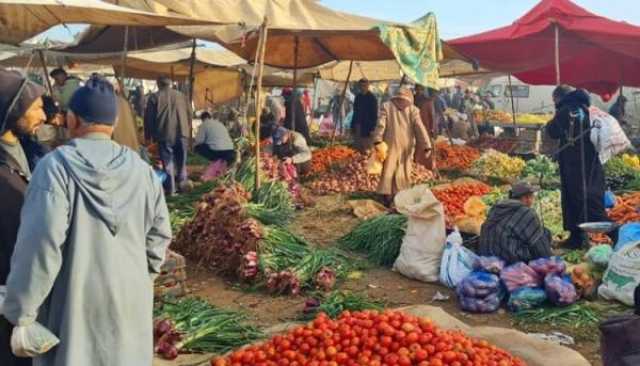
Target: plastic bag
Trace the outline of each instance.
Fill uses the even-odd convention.
[[[459,284],[456,290],[458,296],[481,298],[483,298],[489,295],[500,291],[501,287],[499,276],[493,274],[482,272],[472,272],[469,276],[465,277]]]
[[[547,258],[541,258],[534,260],[530,261],[528,265],[538,273],[542,278],[551,273],[559,274],[564,273],[566,269],[566,264],[562,258],[557,256]]]
[[[606,209],[609,209],[614,207],[616,203],[616,197],[614,193],[612,191],[608,190],[605,192],[604,199],[604,205]]]
[[[367,174],[372,175],[381,175],[382,173],[383,168],[383,164],[378,160],[375,153],[372,153],[368,159],[366,164],[366,168]]]
[[[477,217],[484,217],[487,210],[486,204],[482,201],[481,197],[475,196],[471,196],[464,204],[464,211],[466,216]]]
[[[630,306],[634,306],[634,292],[636,288],[640,283],[640,241],[622,248],[620,251],[615,251],[610,258],[609,265],[604,275],[602,284],[598,289],[598,294],[602,297],[608,300],[616,300]]]
[[[169,176],[163,171],[158,169],[154,169],[155,174],[158,178],[163,185]]]
[[[37,322],[31,324],[26,326],[18,326],[14,328],[11,338],[11,346],[13,354],[19,357],[35,357],[44,354],[59,343],[59,339],[54,334]]]
[[[613,250],[611,246],[606,244],[594,246],[587,252],[586,256],[590,263],[602,267],[606,267],[608,264],[612,254],[613,254]]]
[[[589,111],[590,120],[592,126],[590,138],[595,147],[598,152],[601,163],[604,164],[612,157],[626,150],[630,149],[632,145],[625,133],[620,126],[618,122],[614,117],[594,106],[590,106]]]
[[[494,293],[482,298],[469,297],[461,296],[458,298],[460,305],[461,309],[468,312],[477,313],[491,313],[497,311],[500,307],[502,300],[502,295],[499,291],[498,293]]]
[[[617,242],[613,250],[617,252],[629,245],[636,243],[640,241],[640,223],[630,223],[624,225],[620,227],[619,232],[619,237]]]
[[[426,282],[437,282],[439,278],[441,260],[446,240],[446,231],[443,207],[426,185],[419,185],[407,190],[399,192],[395,198],[395,204],[398,212],[408,217],[407,229],[400,249],[400,253],[393,266],[393,270],[411,278]]]
[[[547,296],[545,290],[541,288],[522,288],[514,291],[510,296],[507,305],[508,310],[514,312],[518,312],[535,308],[539,307],[547,300]]]
[[[500,277],[510,293],[520,288],[527,287],[533,288],[538,287],[542,284],[542,279],[538,273],[526,264],[522,262],[519,262],[505,268],[500,272]]]
[[[472,272],[474,263],[476,259],[477,255],[470,250],[462,246],[463,239],[458,231],[455,231],[447,237],[447,242],[444,250],[440,268],[440,282],[444,285],[450,288],[454,288],[466,277]]]
[[[544,283],[545,291],[549,300],[554,304],[560,306],[567,306],[575,303],[578,299],[578,295],[576,289],[569,276],[562,276],[555,274],[550,274],[545,277]]]
[[[201,177],[202,182],[206,182],[211,181],[225,174],[227,170],[227,163],[223,160],[215,160],[209,164],[204,172]]]
[[[505,266],[505,261],[498,257],[492,256],[486,257],[488,256],[481,256],[476,259],[474,266],[474,271],[482,271],[499,275]]]

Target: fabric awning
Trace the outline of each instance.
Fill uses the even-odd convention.
[[[556,85],[555,57],[556,25],[558,30],[560,69],[560,82],[587,89],[602,96],[613,95],[620,85],[640,87],[640,33],[640,27],[623,22],[615,21],[594,14],[568,0],[543,0],[529,12],[509,26],[476,35],[453,40],[448,42],[461,53],[477,61],[481,67],[495,71],[514,74],[517,78],[527,83],[538,85]]]

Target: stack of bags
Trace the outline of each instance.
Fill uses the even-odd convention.
[[[154,296],[157,298],[161,298],[166,296],[175,297],[180,297],[187,294],[186,279],[187,279],[186,270],[186,261],[183,256],[170,250],[167,251],[166,259],[161,268],[161,274],[156,279],[154,285]]]

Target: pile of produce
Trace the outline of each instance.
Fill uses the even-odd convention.
[[[260,175],[262,183],[269,182],[278,182],[284,185],[288,190],[290,195],[289,202],[300,202],[301,198],[301,192],[296,169],[292,163],[287,163],[279,161],[268,155],[262,154],[260,161]],[[237,169],[233,177],[238,182],[249,192],[255,192],[256,163],[255,156],[244,160]],[[263,202],[256,201],[258,204]]]
[[[537,326],[535,325],[546,324],[556,327],[561,326],[573,328],[594,327],[600,323],[601,319],[598,313],[593,310],[589,304],[583,302],[574,304],[570,306],[562,308],[554,307],[545,307],[520,311],[514,315],[517,324],[522,327]]]
[[[487,207],[487,214],[489,209],[497,203],[509,197],[508,196],[509,188],[505,188],[495,187],[488,193],[481,197],[483,202]]]
[[[509,155],[493,150],[488,150],[478,159],[473,163],[472,174],[473,174],[479,177],[489,177],[499,179],[506,182],[516,181],[520,177],[525,165],[524,160],[518,157],[510,157]]]
[[[258,255],[249,259],[258,262],[259,269],[266,282],[264,284],[270,292],[278,294],[291,294],[296,295],[305,290],[312,290],[331,291],[338,280],[344,279],[358,264],[354,259],[347,256],[334,248],[313,248],[304,240],[281,228],[273,227],[265,229],[266,233]]]
[[[463,145],[451,145],[446,142],[439,142],[436,146],[436,164],[439,170],[456,170],[461,171],[469,169],[472,165],[474,161],[480,157],[480,152],[475,148]]]
[[[356,154],[344,168],[330,171],[323,174],[316,179],[310,182],[308,186],[315,194],[347,193],[362,192],[370,192],[376,190],[380,180],[380,176],[367,174],[367,156],[360,154]],[[412,181],[413,184],[420,184],[432,180],[434,176],[433,173],[420,164],[413,164]]]
[[[476,182],[474,183],[462,183],[447,185],[441,188],[436,187],[432,191],[436,198],[443,204],[446,217],[447,226],[451,227],[456,220],[464,216],[465,216],[464,205],[468,199],[474,196],[483,196],[491,191],[491,187],[481,182]]]
[[[247,253],[256,251],[262,237],[262,230],[258,222],[254,219],[249,217],[245,208],[249,200],[249,195],[238,183],[230,186],[222,186],[203,196],[197,207],[197,212],[191,221],[184,225],[172,244],[172,249],[187,257],[206,265],[221,275],[230,275],[244,277],[240,268],[243,262],[243,258]]]
[[[640,192],[633,193],[627,194],[618,198],[618,201],[614,208],[610,209],[608,213],[610,219],[620,224],[624,224],[632,222],[640,222],[640,212],[638,211],[640,208]]]
[[[170,215],[171,228],[174,233],[179,232],[185,223],[191,220],[196,210],[195,205],[203,195],[211,191],[216,186],[217,182],[206,182],[197,186],[191,191],[187,193],[167,197],[166,200]]]
[[[341,146],[333,146],[313,151],[311,165],[312,165],[310,175],[321,174],[335,166],[344,165],[358,153],[349,147]]]
[[[552,185],[559,185],[558,173],[559,169],[558,164],[549,158],[543,155],[539,155],[534,159],[527,161],[522,173],[522,178],[536,184],[541,183],[543,187],[548,187]]]
[[[626,154],[623,156],[612,157],[604,166],[605,178],[606,183],[609,189],[616,191],[621,190],[640,190],[640,171],[634,157]]]
[[[475,148],[479,150],[484,150],[491,149],[505,153],[511,153],[515,149],[518,144],[516,140],[512,139],[498,138],[491,136],[481,136],[480,138],[474,141],[469,142],[467,145]]]
[[[386,311],[381,313],[376,311],[350,312],[346,311],[336,320],[332,320],[325,314],[321,314],[310,324],[292,329],[285,334],[275,336],[264,343],[239,350],[224,358],[216,358],[211,361],[211,366],[287,365],[416,365],[420,366],[473,365],[525,366],[524,361],[486,342],[470,338],[460,331],[447,331],[440,329],[429,319],[420,318],[396,311]]]
[[[513,119],[511,114],[503,111],[497,110],[479,110],[474,112],[474,119],[477,121],[483,121],[492,122],[505,124],[509,124],[513,123]]]
[[[523,113],[521,114],[517,114],[516,118],[518,124],[547,124],[554,116],[550,114],[539,114]]]
[[[202,300],[195,298],[184,298],[180,300],[172,301],[168,300],[155,310],[154,319],[154,336],[155,352],[167,359],[172,360],[176,358],[180,352],[205,352],[222,354],[255,341],[263,337],[263,333],[256,328],[246,323],[246,317],[238,313],[217,308]]]
[[[343,291],[335,291],[325,296],[321,294],[308,299],[305,303],[302,319],[307,320],[311,320],[320,313],[324,313],[332,319],[336,318],[345,311],[383,310],[384,306],[382,302],[370,299],[366,296]]]
[[[544,190],[537,193],[535,205],[534,206],[545,227],[549,229],[554,239],[559,241],[568,238],[568,233],[564,231],[563,223],[563,219],[561,201],[561,194],[559,190]]]
[[[404,215],[396,214],[389,214],[376,217],[363,221],[351,232],[337,241],[341,248],[348,250],[366,254],[369,261],[376,264],[389,267],[393,265],[399,254],[402,241],[406,231],[407,219]]]

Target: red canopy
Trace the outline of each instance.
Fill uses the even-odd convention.
[[[462,54],[477,61],[482,68],[513,74],[521,80],[534,85],[556,85],[555,59],[556,25],[558,30],[560,69],[560,82],[589,90],[603,96],[614,94],[620,85],[640,87],[640,27],[623,22],[613,21],[594,14],[580,7],[568,0],[543,0],[528,13],[516,21],[512,25],[479,34],[450,41],[449,44]]]

